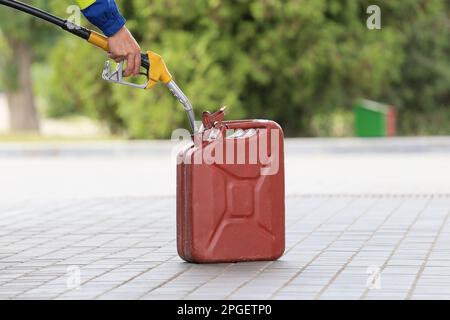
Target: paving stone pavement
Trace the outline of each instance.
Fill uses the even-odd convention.
[[[0,299],[450,299],[450,169],[450,139],[432,140],[374,140],[367,145],[358,141],[287,141],[286,250],[285,255],[279,261],[230,264],[198,265],[183,262],[176,254],[175,206],[173,178],[171,165],[164,156],[170,148],[164,147],[161,152],[142,158],[117,157],[109,154],[100,159],[75,155],[65,156],[39,156],[21,155],[9,157],[11,147],[0,148]]]
[[[174,204],[173,197],[149,197],[103,198],[78,201],[68,200],[43,204],[21,203],[0,209],[0,299],[284,299],[397,299],[450,298],[450,224],[449,219],[450,197],[443,195],[413,196],[295,196],[287,197],[287,233],[286,253],[279,261],[230,264],[200,265],[184,263],[176,254]]]

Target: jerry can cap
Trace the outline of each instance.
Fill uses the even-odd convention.
[[[224,122],[225,115],[225,111],[226,107],[224,106],[217,111],[213,113],[211,113],[208,111],[203,112],[202,117],[202,121],[203,125],[206,130],[213,128],[217,128],[221,127],[223,120]]]

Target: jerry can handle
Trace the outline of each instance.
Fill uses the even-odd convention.
[[[251,129],[258,129],[270,127],[269,126],[270,121],[264,120],[237,120],[235,121],[227,121],[223,123],[225,127],[225,129],[230,129],[234,130],[237,129],[244,129],[242,130]]]

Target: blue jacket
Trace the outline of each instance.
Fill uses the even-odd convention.
[[[114,0],[74,0],[81,8],[84,15],[90,22],[101,30],[107,37],[114,35],[118,31],[124,26],[126,21],[120,13]]]

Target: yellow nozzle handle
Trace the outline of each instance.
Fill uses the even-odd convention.
[[[165,85],[169,83],[172,79],[172,76],[169,71],[164,61],[161,56],[153,52],[149,51],[147,53],[149,61],[150,66],[149,71],[149,81],[147,89],[149,89],[156,85],[160,81]]]
[[[108,38],[105,36],[98,33],[94,31],[91,31],[90,35],[87,41],[92,44],[102,49],[107,52],[109,51]]]
[[[142,61],[141,65],[147,70],[149,83],[148,84],[147,89],[149,89],[156,85],[160,81],[165,85],[172,80],[172,76],[169,71],[164,61],[161,56],[149,50],[146,55],[142,53]],[[92,30],[87,41],[92,44],[102,49],[107,52],[109,51],[108,38]]]

